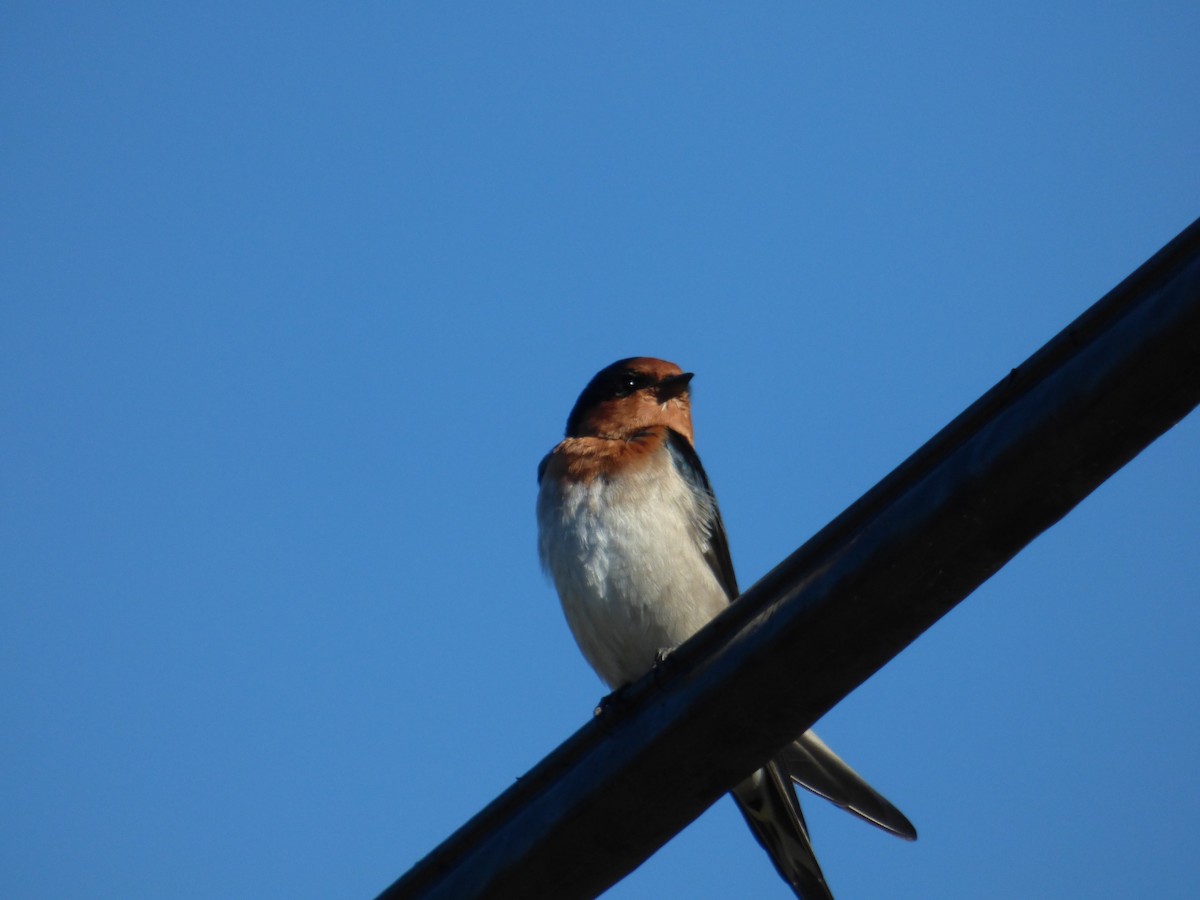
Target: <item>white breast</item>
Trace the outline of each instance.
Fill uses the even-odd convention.
[[[600,476],[589,483],[564,485],[552,478],[544,479],[538,498],[539,548],[542,564],[555,583],[570,628],[585,657],[605,682],[613,689],[638,678],[653,666],[657,651],[676,647],[724,608],[729,600],[702,555],[708,537],[704,530],[703,513],[692,490],[675,469],[667,453],[663,453],[633,475],[610,481]]]

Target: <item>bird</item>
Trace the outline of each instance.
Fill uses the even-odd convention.
[[[630,357],[602,368],[587,384],[568,415],[564,438],[543,458],[538,468],[538,558],[557,591],[569,629],[587,662],[614,693],[651,671],[666,655],[739,597],[727,539],[713,489],[695,449],[690,387],[693,375],[672,362],[652,357]],[[916,830],[906,817],[859,776],[810,730],[777,752],[770,761],[731,790],[732,799],[783,879],[800,900],[834,900],[816,857],[794,785],[800,785],[882,829],[907,840],[916,840]]]

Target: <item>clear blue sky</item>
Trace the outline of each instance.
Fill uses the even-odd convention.
[[[741,583],[753,582],[1200,214],[1200,7],[1198,3],[960,5],[696,4],[5,4],[0,31],[0,415],[0,895],[17,898],[371,898],[585,721],[603,688],[578,655],[535,556],[535,468],[592,372],[627,354],[662,355],[694,371],[698,445],[722,504]],[[1133,462],[826,718],[820,732],[915,821],[917,844],[892,840],[815,799],[806,804],[818,852],[838,898],[1195,897],[1200,753],[1200,418],[1193,415]],[[608,895],[617,898],[789,896],[731,804],[723,800]]]

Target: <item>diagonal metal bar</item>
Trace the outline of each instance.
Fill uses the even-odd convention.
[[[665,669],[636,683],[616,708],[587,724],[380,895],[380,899],[497,897],[564,898],[593,896],[620,879],[791,738],[803,731],[1200,402],[1200,219],[927,442],[905,462],[749,590],[722,615],[672,655]]]

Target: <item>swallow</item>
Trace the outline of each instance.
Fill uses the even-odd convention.
[[[725,531],[712,487],[695,449],[690,390],[693,374],[659,358],[636,357],[616,361],[595,375],[580,394],[567,419],[565,436],[539,464],[537,511],[540,560],[556,589],[571,633],[588,663],[613,692],[638,679],[739,596]],[[892,834],[913,841],[917,833],[907,818],[869,785],[809,730],[781,750],[761,769],[733,788],[730,795],[782,878],[801,900],[833,900],[815,855],[794,786],[799,785]]]

